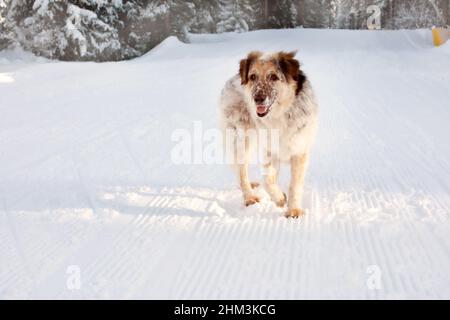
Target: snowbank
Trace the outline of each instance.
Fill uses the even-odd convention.
[[[49,60],[45,58],[36,56],[33,53],[26,51],[19,47],[14,47],[16,48],[12,48],[0,51],[0,66],[5,65],[17,64],[26,63],[38,63],[49,62]]]

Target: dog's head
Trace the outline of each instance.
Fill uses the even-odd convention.
[[[241,60],[239,71],[241,79],[241,84],[244,86],[250,106],[254,107],[254,111],[258,117],[263,117],[272,112],[276,114],[281,114],[283,106],[286,106],[286,102],[293,101],[296,95],[301,91],[306,78],[301,70],[299,61],[294,58],[296,52],[279,52],[268,55],[264,55],[259,52],[250,52],[246,58]]]

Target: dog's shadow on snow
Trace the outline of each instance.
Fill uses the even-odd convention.
[[[97,206],[111,209],[122,214],[170,216],[201,217],[227,217],[231,218],[254,217],[279,217],[282,210],[275,205],[262,190],[258,190],[261,196],[261,203],[248,207],[244,206],[240,190],[236,189],[226,190],[215,190],[208,188],[164,188],[159,190],[142,187],[118,187],[103,191],[98,191],[96,198]]]
[[[244,206],[241,192],[238,187],[232,187],[225,189],[216,189],[209,187],[161,187],[155,188],[141,185],[123,186],[87,186],[81,189],[78,184],[56,184],[51,186],[31,184],[27,187],[10,186],[11,190],[2,194],[2,209],[8,212],[37,213],[63,213],[79,215],[85,214],[103,217],[122,215],[143,215],[193,217],[213,217],[237,219],[248,218],[278,218],[283,216],[285,208],[278,208],[269,198],[261,186],[257,191],[261,197],[261,202],[248,207]],[[305,206],[309,207],[308,201]]]

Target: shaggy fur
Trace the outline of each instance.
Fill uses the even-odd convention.
[[[294,58],[295,53],[278,52],[273,54],[263,54],[259,52],[250,52],[246,58],[240,61],[239,73],[227,81],[221,95],[220,104],[222,126],[224,130],[235,132],[231,136],[227,133],[227,139],[231,138],[235,153],[240,155],[243,160],[236,165],[245,205],[250,205],[260,201],[254,191],[248,177],[248,166],[251,154],[252,143],[246,134],[241,134],[252,130],[278,130],[279,141],[277,150],[272,149],[270,143],[266,143],[264,166],[264,186],[274,202],[280,207],[284,207],[287,201],[287,217],[297,217],[303,214],[301,206],[304,178],[309,156],[309,151],[316,132],[318,108],[310,82],[300,68],[300,63]],[[290,163],[291,169],[291,179],[288,199],[277,184],[277,177],[280,161]]]

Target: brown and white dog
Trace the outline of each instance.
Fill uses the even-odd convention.
[[[264,186],[273,201],[280,207],[284,207],[287,201],[287,217],[298,217],[304,214],[301,205],[305,173],[308,163],[309,151],[314,139],[317,125],[317,116],[318,108],[310,82],[300,68],[299,62],[294,58],[295,52],[279,52],[271,54],[264,54],[260,52],[250,52],[246,58],[240,61],[239,73],[227,81],[220,98],[222,129],[236,133],[231,135],[233,146],[241,146],[240,151],[235,148],[235,152],[240,153],[243,159],[237,166],[240,184],[246,206],[261,201],[253,189],[248,176],[248,166],[252,147],[247,135],[240,133],[255,130],[276,130],[279,140],[276,150],[270,147],[271,143],[265,143],[265,159],[263,164]],[[291,169],[291,177],[288,199],[277,184],[277,178],[280,161],[290,163]],[[226,138],[231,137],[227,132]]]

